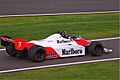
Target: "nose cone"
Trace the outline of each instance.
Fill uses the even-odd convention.
[[[104,52],[108,53],[112,52],[112,49],[110,49],[104,48]]]

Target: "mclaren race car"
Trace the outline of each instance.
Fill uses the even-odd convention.
[[[44,39],[40,40],[34,40],[27,42],[25,40],[21,39],[13,39],[7,36],[1,36],[1,45],[6,47],[6,51],[10,56],[15,57],[27,57],[31,60],[37,62],[41,62],[45,60],[46,59],[60,58],[65,57],[79,56],[86,55],[86,53],[88,53],[94,56],[100,56],[104,53],[106,52],[110,52],[112,51],[111,49],[107,49],[103,47],[103,46],[100,42],[96,41],[91,42],[81,38],[82,37],[68,36],[65,31],[62,31],[62,32],[50,35],[50,36]]]

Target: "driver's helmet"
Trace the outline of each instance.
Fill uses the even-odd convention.
[[[66,32],[65,31],[61,31],[63,32],[60,32],[60,35],[64,38],[68,38],[68,36]]]

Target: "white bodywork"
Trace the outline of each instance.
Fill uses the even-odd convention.
[[[60,56],[61,57],[68,57],[72,56],[85,55],[85,47],[77,44],[74,40],[70,39],[63,38],[60,34],[54,34],[45,39],[39,40],[33,40],[28,43],[33,43],[37,45],[39,45],[45,47],[50,47],[54,49]]]

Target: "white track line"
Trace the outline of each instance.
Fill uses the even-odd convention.
[[[116,39],[120,39],[120,37],[115,37],[111,38],[105,38],[101,39],[89,40],[92,41],[100,41],[111,40]]]
[[[0,49],[0,51],[3,51],[7,49],[5,49]]]
[[[41,66],[36,67],[22,68],[18,69],[8,70],[0,71],[0,73],[4,73],[13,72],[19,71],[32,70],[37,69],[50,68],[55,67],[66,66],[73,65],[82,64],[89,63],[102,62],[107,61],[120,60],[120,58],[109,58],[111,59],[107,59],[95,60],[88,61],[78,62],[69,63],[61,64],[57,64],[53,65]]]
[[[120,39],[120,37],[115,37],[111,38],[106,38],[100,39],[88,40],[91,41],[99,41],[110,40],[116,39]],[[0,51],[3,51],[7,49],[5,49],[0,49]]]
[[[14,17],[27,16],[48,16],[61,15],[65,15],[78,14],[95,14],[108,13],[120,12],[120,11],[102,11],[100,12],[80,12],[66,13],[57,13],[43,14],[27,14],[13,15],[0,15],[0,17]]]

